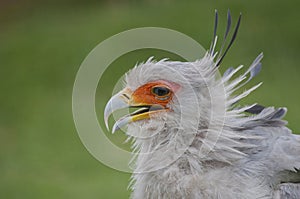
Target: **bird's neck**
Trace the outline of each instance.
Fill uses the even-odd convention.
[[[141,123],[129,125],[128,132],[137,135],[143,135],[136,138],[133,146],[137,155],[135,156],[134,166],[135,170],[132,179],[133,198],[158,198],[162,195],[153,195],[159,190],[163,190],[174,194],[181,189],[186,191],[189,187],[193,187],[193,180],[202,178],[206,171],[215,168],[223,169],[232,163],[244,157],[235,147],[242,148],[242,143],[238,143],[239,135],[231,129],[224,126],[224,118],[218,117],[226,114],[216,114],[212,116],[203,113],[198,116],[192,113],[192,108],[190,112],[180,118],[170,118],[173,116],[168,115],[169,118],[159,118],[146,121],[142,124]],[[179,185],[179,189],[173,188]],[[172,198],[168,196],[164,198]],[[208,119],[215,118],[212,120]]]
[[[207,133],[205,125],[202,126],[203,131],[195,130],[192,125],[187,122],[183,122],[187,126],[175,127],[175,124],[169,124],[160,128],[148,128],[146,122],[142,129],[129,128],[132,131],[141,131],[149,135],[155,135],[144,139],[140,138],[136,138],[134,145],[138,153],[135,159],[135,170],[132,179],[133,198],[158,198],[162,195],[154,195],[159,191],[173,193],[169,196],[165,194],[166,198],[170,198],[180,190],[187,190],[188,188],[193,186],[193,179],[202,175],[209,166],[222,167],[226,166],[227,163],[209,158],[208,153],[212,146],[207,147],[203,141]],[[179,186],[175,190],[175,186]],[[188,122],[193,122],[192,119]],[[209,141],[213,142],[214,140]]]

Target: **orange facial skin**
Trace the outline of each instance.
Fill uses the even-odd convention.
[[[174,94],[180,87],[179,85],[174,83],[161,80],[151,82],[144,85],[138,88],[133,92],[132,97],[132,102],[138,106],[153,105],[159,105],[165,108],[167,108],[167,104],[171,101],[174,95]],[[153,87],[161,87],[168,88],[170,92],[167,95],[163,96],[159,96],[152,92]]]

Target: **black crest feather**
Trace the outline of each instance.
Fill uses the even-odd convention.
[[[226,55],[230,48],[234,42],[237,36],[238,31],[240,26],[241,18],[242,15],[240,14],[236,25],[230,41],[226,48],[225,47],[226,41],[228,37],[231,27],[232,20],[230,10],[228,10],[227,17],[227,24],[223,39],[223,40],[219,53],[219,55],[216,61],[216,67],[218,67],[219,66]],[[217,9],[215,12],[215,20],[214,29],[213,40],[209,51],[211,55],[214,55],[215,52],[214,51],[216,43],[217,37],[218,16],[218,14]],[[223,51],[224,47],[225,49],[224,54]]]

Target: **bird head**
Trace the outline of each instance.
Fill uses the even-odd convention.
[[[213,77],[215,76],[212,65],[214,65],[213,58],[208,55],[203,59],[192,63],[188,62],[177,62],[165,60],[155,61],[151,58],[146,62],[136,66],[126,74],[126,84],[125,88],[110,99],[106,106],[104,116],[107,127],[108,125],[108,119],[111,114],[118,109],[127,108],[137,108],[137,110],[123,117],[116,122],[112,130],[114,132],[126,125],[132,125],[147,128],[143,130],[155,130],[164,126],[181,128],[185,119],[188,127],[192,121],[207,122],[203,119],[208,117],[212,102],[211,99],[211,92],[215,92],[216,85]]]
[[[215,160],[227,163],[234,161],[245,154],[238,150],[249,146],[240,141],[246,137],[238,132],[233,130],[254,118],[244,118],[244,112],[255,105],[235,108],[235,104],[261,85],[259,84],[238,95],[231,94],[246,84],[260,71],[262,54],[256,58],[245,73],[234,79],[234,75],[244,66],[229,68],[221,77],[218,72],[218,68],[235,39],[237,34],[241,18],[240,16],[227,48],[225,44],[231,25],[231,17],[228,11],[227,25],[220,51],[216,54],[215,49],[217,40],[216,31],[216,25],[212,45],[204,57],[193,62],[170,61],[166,59],[156,61],[151,58],[144,63],[137,65],[126,74],[124,89],[112,97],[106,105],[104,113],[105,124],[108,128],[108,118],[115,110],[126,108],[137,108],[137,110],[117,120],[112,129],[113,133],[124,126],[128,126],[127,135],[135,140],[133,148],[138,150],[141,164],[136,164],[148,171],[170,164],[188,150],[196,160],[207,161]],[[140,153],[148,153],[153,151],[157,153],[152,153],[146,157],[141,157]],[[218,16],[216,11],[215,24],[217,24]]]
[[[165,60],[157,61],[150,59],[144,63],[138,65],[126,74],[124,89],[119,92],[110,99],[105,108],[104,115],[105,121],[108,127],[108,118],[115,110],[126,108],[135,108],[137,110],[118,119],[112,129],[112,133],[127,125],[126,134],[135,141],[133,147],[140,152],[139,157],[144,160],[135,171],[152,171],[163,168],[179,158],[192,143],[198,145],[201,143],[196,143],[194,138],[199,136],[203,138],[208,133],[208,129],[217,128],[221,127],[222,121],[225,111],[224,89],[220,81],[215,78],[218,74],[215,69],[213,58],[209,53],[204,58],[194,62],[177,62]]]

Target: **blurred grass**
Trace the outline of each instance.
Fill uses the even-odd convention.
[[[80,141],[73,123],[71,105],[72,88],[76,73],[81,63],[90,50],[100,42],[112,35],[131,28],[147,26],[157,26],[178,30],[194,38],[206,47],[209,47],[213,26],[214,9],[219,9],[221,26],[224,27],[227,9],[230,8],[235,20],[241,10],[243,14],[242,25],[236,42],[224,61],[222,70],[228,67],[243,64],[248,65],[262,50],[265,55],[262,72],[253,82],[265,81],[263,86],[241,103],[258,102],[265,105],[286,106],[289,110],[286,118],[294,132],[300,132],[298,121],[300,91],[298,87],[300,70],[298,56],[300,28],[298,20],[300,16],[298,9],[300,5],[299,1],[293,0],[288,2],[267,0],[263,1],[254,0],[250,2],[231,0],[225,2],[207,1],[168,1],[128,1],[124,3],[112,1],[77,5],[69,3],[59,5],[52,3],[31,5],[25,9],[19,8],[12,13],[13,17],[1,15],[0,43],[1,89],[0,102],[1,109],[0,116],[0,198],[128,198],[129,194],[127,187],[130,175],[113,170],[101,164],[90,156]],[[153,54],[156,58],[169,57],[180,60],[180,57],[158,50],[143,50],[126,54],[114,62],[99,83],[99,96],[98,113],[100,123],[103,105],[110,97],[114,82],[138,61],[143,61]],[[109,137],[117,144],[123,147],[124,135],[117,134]]]

